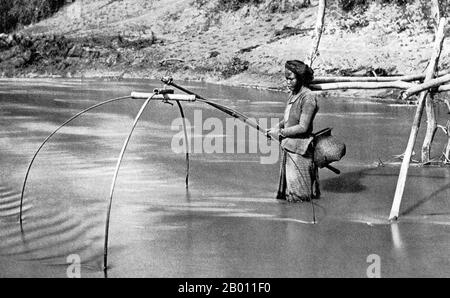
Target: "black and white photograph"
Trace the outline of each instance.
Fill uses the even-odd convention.
[[[297,278],[450,278],[450,0],[9,0],[0,0],[0,278],[52,278],[65,279],[144,278],[173,280],[166,293],[186,295],[211,296],[215,294],[268,295],[278,292],[280,279],[299,284]]]

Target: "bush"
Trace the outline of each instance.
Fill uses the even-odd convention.
[[[194,3],[194,7],[200,8],[206,5],[206,3],[207,5],[209,1],[207,0],[195,0]]]
[[[265,1],[263,0],[219,0],[218,2],[218,6],[221,10],[228,11],[236,11],[238,10],[246,5],[257,5],[261,4]]]
[[[214,7],[213,12],[215,13],[219,13],[223,11],[227,12],[232,11],[232,12],[237,11],[245,6],[261,6],[270,13],[293,11],[311,6],[311,0],[245,0],[215,0],[211,1],[205,0],[193,0],[194,7],[199,8],[204,8],[208,6]]]
[[[222,73],[223,77],[228,78],[243,72],[246,71],[249,67],[249,62],[244,60],[242,60],[238,57],[233,57],[224,67],[222,71]]]
[[[0,33],[4,32],[9,31],[10,27],[9,24],[17,22],[14,17],[9,12],[13,6],[14,5],[13,0],[3,0],[1,1],[0,2]]]
[[[368,0],[338,0],[339,6],[341,9],[347,12],[352,10],[358,7],[362,7],[364,8],[368,6],[369,2]]]
[[[395,4],[399,6],[403,6],[409,3],[411,3],[415,0],[383,0],[380,2],[388,4]]]
[[[19,25],[27,25],[41,20],[50,16],[65,4],[65,0],[0,0],[0,32],[9,32],[15,29]]]

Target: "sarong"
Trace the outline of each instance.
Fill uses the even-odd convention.
[[[318,170],[313,161],[313,154],[309,151],[304,155],[295,154],[283,150],[280,171],[280,175],[279,186],[277,195],[277,199],[284,200],[291,202],[298,202],[309,201],[312,199],[317,199],[320,197],[320,193],[318,179]]]

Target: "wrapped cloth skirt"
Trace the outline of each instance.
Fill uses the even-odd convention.
[[[282,152],[282,159],[280,169],[280,176],[277,199],[284,200],[291,202],[296,202],[309,201],[312,199],[319,199],[320,193],[318,179],[318,170],[313,158],[313,154],[310,149],[305,155],[294,154],[284,150]]]

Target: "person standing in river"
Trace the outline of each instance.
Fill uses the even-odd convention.
[[[285,67],[285,75],[290,94],[284,114],[283,120],[276,126],[268,130],[267,134],[276,139],[280,140],[283,149],[282,158],[280,169],[280,176],[277,199],[284,200],[291,202],[300,202],[318,198],[320,194],[318,180],[318,171],[314,161],[313,135],[312,135],[314,118],[318,111],[318,107],[316,98],[308,87],[313,79],[313,70],[303,62],[298,60],[291,60],[286,62]]]

